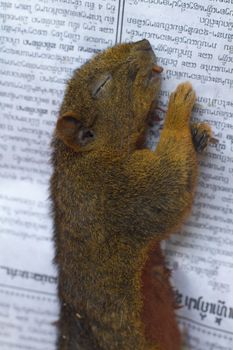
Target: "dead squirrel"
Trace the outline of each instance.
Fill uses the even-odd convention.
[[[56,251],[55,259],[59,274],[59,284],[58,288],[61,305],[58,350],[90,349],[119,350],[180,350],[181,345],[180,334],[175,320],[173,295],[169,280],[169,273],[160,249],[160,242],[178,229],[191,208],[197,176],[198,165],[196,152],[206,148],[210,135],[210,128],[205,124],[190,125],[189,119],[195,100],[195,94],[189,82],[181,84],[171,96],[160,140],[155,152],[142,147],[149,116],[153,113],[160,87],[160,68],[156,63],[156,58],[149,41],[144,40],[134,43],[120,44],[99,54],[76,71],[68,84],[52,142],[53,152],[52,160],[53,170],[50,187],[54,219],[54,236]]]

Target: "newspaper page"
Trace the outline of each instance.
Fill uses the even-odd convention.
[[[14,349],[31,350],[55,350],[56,332],[56,322],[58,318],[58,304],[56,292],[56,270],[52,262],[53,256],[52,227],[48,197],[48,182],[51,172],[49,143],[63,96],[66,82],[72,74],[73,70],[82,64],[95,53],[118,42],[148,39],[154,48],[159,64],[164,67],[160,106],[166,108],[170,92],[182,81],[191,81],[199,97],[193,115],[193,120],[208,121],[219,141],[217,145],[210,145],[204,157],[200,158],[200,173],[195,202],[192,210],[192,214],[179,233],[166,242],[165,251],[173,276],[173,283],[178,303],[183,306],[176,313],[184,338],[185,348],[193,350],[233,350],[233,224],[232,220],[233,204],[233,134],[233,100],[232,96],[233,78],[233,0],[198,0],[194,2],[178,0],[103,0],[95,1],[73,0],[10,0],[0,2],[0,204],[0,348],[4,350]],[[152,140],[158,135],[158,129],[151,130]],[[152,147],[157,146],[154,140]]]

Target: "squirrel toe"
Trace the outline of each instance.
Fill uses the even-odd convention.
[[[212,134],[211,129],[209,125],[205,123],[195,123],[191,124],[191,130],[192,138],[195,149],[197,153],[201,153],[205,150],[209,143],[212,136]]]

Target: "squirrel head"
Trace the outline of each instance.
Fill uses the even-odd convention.
[[[163,69],[156,64],[156,57],[148,40],[145,39],[134,43],[125,43],[117,45],[98,54],[79,69],[77,69],[68,84],[56,127],[56,137],[60,139],[68,146],[77,152],[94,150],[102,147],[112,149],[124,149],[135,148],[137,143],[141,136],[145,132],[147,125],[147,121],[156,104],[157,97],[160,89],[160,74]]]

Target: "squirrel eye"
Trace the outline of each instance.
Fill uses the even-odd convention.
[[[94,98],[98,98],[99,95],[101,91],[105,88],[107,84],[112,78],[111,74],[108,74],[106,75],[100,79],[94,87],[92,91],[92,97]]]

